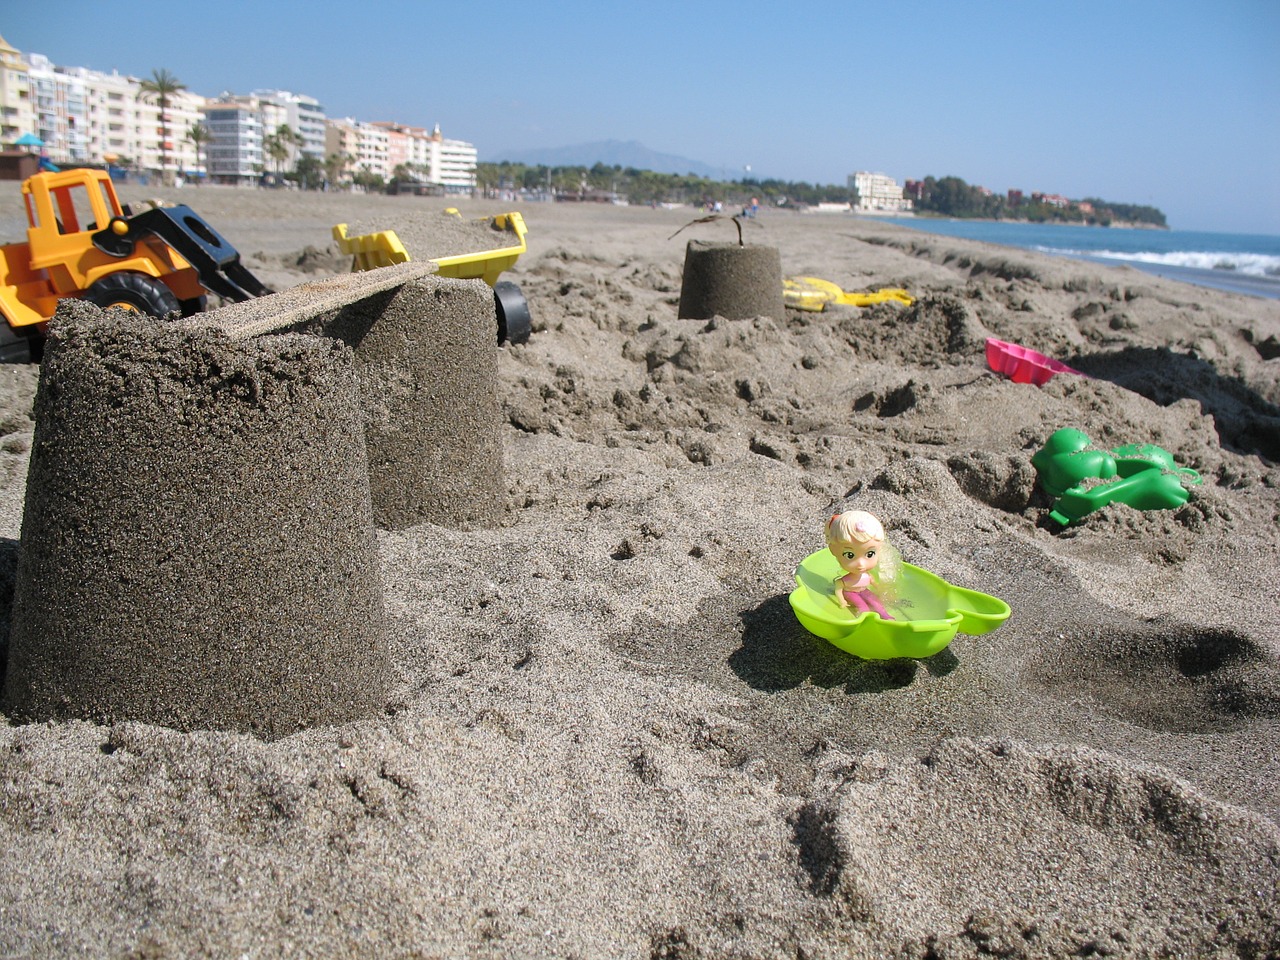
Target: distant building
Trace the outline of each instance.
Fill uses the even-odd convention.
[[[262,116],[257,104],[247,97],[242,103],[227,93],[220,98],[207,104],[204,111],[204,123],[210,134],[210,140],[205,149],[208,176],[212,182],[230,185],[254,185],[264,170],[265,159],[263,146],[264,128]]]
[[[392,168],[389,164],[391,138],[387,129],[380,125],[348,118],[326,120],[326,155],[335,155],[345,158],[345,170],[348,175],[362,173],[388,180],[392,174]]]
[[[207,151],[210,159],[209,175],[215,182],[246,185],[253,183],[265,172],[273,172],[278,164],[282,172],[292,170],[303,155],[322,160],[325,155],[325,120],[322,106],[313,98],[281,90],[258,90],[246,95],[238,95],[227,92],[208,102],[205,109],[206,123],[212,137]],[[301,139],[301,145],[290,143],[284,160],[277,161],[270,156],[266,139],[285,126]]]
[[[1010,207],[1018,207],[1022,205],[1024,197],[1023,191],[1015,189],[1009,189],[1007,192],[1007,201]]]
[[[11,148],[23,134],[35,134],[35,118],[29,78],[29,64],[19,51],[9,45],[0,36],[0,148]]]
[[[1071,206],[1071,201],[1064,196],[1055,194],[1047,194],[1033,191],[1032,196],[1033,201],[1042,203],[1059,208],[1065,208]]]
[[[55,163],[130,163],[141,171],[180,174],[194,170],[196,163],[195,147],[186,139],[186,131],[200,120],[205,98],[185,90],[169,95],[162,119],[160,105],[153,99],[140,98],[142,78],[114,73],[109,74],[84,68],[56,66],[40,54],[28,54],[29,74],[36,115],[36,134],[44,141],[46,154]]]
[[[477,150],[471,143],[443,138],[438,124],[429,134],[425,129],[381,120],[372,124],[387,131],[389,177],[401,163],[426,183],[442,187],[449,193],[469,193],[476,187]]]
[[[848,185],[855,195],[854,212],[862,214],[894,215],[909,212],[913,209],[913,202],[903,196],[903,191],[896,181],[884,174],[864,171],[859,171],[848,178]]]
[[[359,150],[359,135],[354,121],[328,118],[326,122],[325,151],[326,161],[330,158],[337,158],[336,180],[349,182]]]
[[[456,193],[472,192],[476,183],[477,150],[471,143],[443,138],[438,125],[431,131],[398,123],[327,119],[322,105],[312,97],[286,90],[260,89],[244,96],[225,92],[214,99],[181,90],[169,97],[162,122],[158,103],[139,97],[141,78],[56,65],[40,54],[22,53],[0,38],[0,149],[14,146],[24,135],[43,141],[42,152],[57,164],[113,164],[176,175],[205,173],[217,183],[250,185],[278,165],[287,172],[304,156],[321,160],[344,181],[359,170],[390,180],[397,167],[407,167],[434,188]],[[272,159],[266,145],[283,124],[301,138],[281,161]],[[187,133],[200,122],[211,135],[198,154]],[[328,162],[334,156],[348,158],[343,166]]]
[[[253,91],[252,95],[264,104],[270,104],[274,109],[274,118],[285,124],[301,137],[302,143],[298,153],[318,159],[323,159],[325,155],[326,127],[326,118],[323,106],[314,98],[288,91],[263,89]],[[278,123],[267,128],[269,132],[279,127]]]

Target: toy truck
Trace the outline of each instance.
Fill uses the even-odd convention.
[[[481,279],[493,289],[498,327],[497,338],[499,344],[506,342],[519,344],[527,342],[531,334],[532,322],[528,303],[517,284],[499,280],[501,273],[512,266],[527,249],[526,239],[527,229],[521,214],[516,211],[482,219],[491,228],[509,235],[509,245],[483,251],[433,258],[440,276],[457,279]],[[388,230],[348,237],[348,224],[334,225],[332,233],[340,251],[353,257],[352,270],[357,272],[411,261],[412,257],[394,230]],[[442,215],[462,219],[457,208],[447,208]]]
[[[107,172],[90,169],[37,173],[21,186],[28,220],[27,242],[0,246],[0,312],[6,322],[0,325],[0,362],[40,359],[48,319],[54,314],[59,298],[82,298],[103,307],[118,306],[160,317],[172,314],[190,315],[204,310],[209,291],[231,301],[242,301],[271,293],[240,261],[238,252],[193,210],[183,205],[147,210],[136,215],[121,205]]]

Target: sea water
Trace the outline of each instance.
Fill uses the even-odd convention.
[[[926,232],[987,242],[1112,265],[1128,265],[1162,277],[1244,294],[1280,299],[1280,236],[1086,226],[999,221],[916,218],[884,218],[886,222]]]

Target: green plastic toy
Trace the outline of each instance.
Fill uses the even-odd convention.
[[[829,548],[810,554],[798,567],[795,574],[797,586],[788,599],[799,622],[809,631],[848,653],[867,659],[928,658],[948,646],[957,632],[978,635],[993,631],[1011,615],[1010,607],[996,597],[954,586],[929,571],[901,561],[895,580],[895,596],[884,603],[895,619],[887,621],[875,613],[841,606],[835,596],[835,580],[845,571]]]
[[[1032,458],[1042,488],[1057,499],[1048,515],[1058,523],[1068,525],[1113,502],[1121,502],[1139,510],[1174,509],[1188,502],[1189,493],[1182,483],[1200,484],[1201,479],[1196,471],[1178,466],[1169,452],[1152,444],[1128,444],[1106,452],[1094,449],[1088,437],[1077,429],[1063,429],[1055,432]],[[1091,480],[1105,481],[1092,486],[1084,485]]]

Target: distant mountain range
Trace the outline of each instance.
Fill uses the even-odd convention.
[[[522,149],[488,152],[480,159],[485,162],[497,162],[506,161],[553,167],[566,166],[592,166],[597,163],[672,174],[691,174],[715,180],[740,180],[744,171],[713,166],[693,159],[655,151],[636,141],[605,140],[562,147]]]

